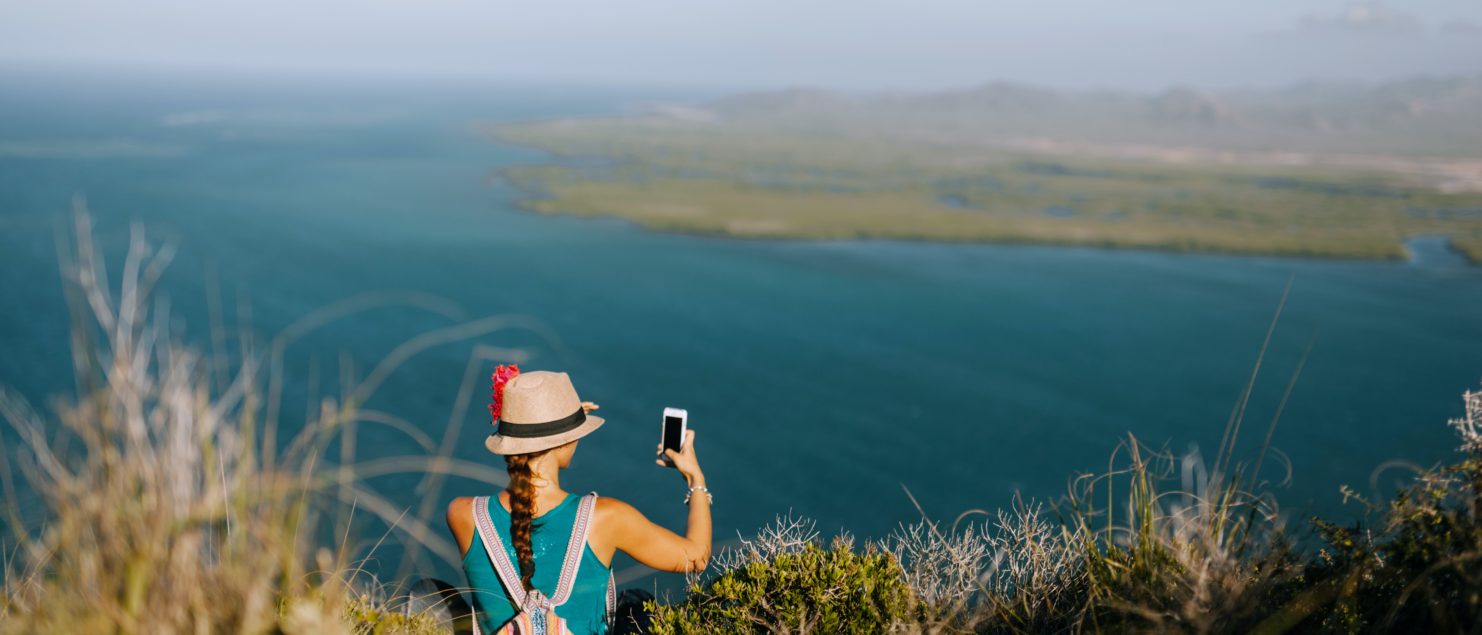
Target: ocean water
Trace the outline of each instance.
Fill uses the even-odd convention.
[[[485,450],[488,360],[476,361],[467,411],[451,411],[475,351],[521,349],[524,368],[568,370],[583,398],[600,403],[608,425],[582,442],[565,487],[626,498],[658,522],[682,529],[682,481],[650,461],[664,406],[688,407],[714,498],[717,540],[733,540],[786,513],[816,518],[820,530],[874,538],[921,516],[906,489],[933,519],[1060,495],[1075,472],[1104,469],[1112,449],[1130,434],[1152,446],[1213,455],[1288,281],[1292,290],[1256,383],[1239,454],[1252,457],[1303,350],[1311,351],[1272,441],[1291,461],[1290,482],[1276,493],[1297,526],[1309,512],[1354,519],[1360,510],[1340,504],[1339,485],[1388,492],[1398,475],[1374,470],[1392,459],[1426,466],[1453,456],[1454,438],[1445,421],[1460,414],[1460,393],[1482,381],[1482,269],[1460,263],[1430,238],[1417,242],[1414,262],[1387,263],[1189,255],[1091,249],[877,242],[744,241],[647,232],[621,221],[533,215],[515,208],[515,194],[494,178],[501,166],[558,159],[492,142],[477,131],[477,122],[625,112],[654,100],[703,98],[683,91],[507,85],[481,87],[127,78],[11,73],[0,103],[0,380],[38,404],[69,389],[66,323],[54,248],[75,194],[85,195],[101,241],[117,259],[133,222],[180,251],[164,282],[179,333],[209,346],[209,290],[215,290],[231,323],[244,322],[261,342],[313,310],[366,293],[389,292],[442,298],[433,305],[374,307],[315,331],[289,348],[289,427],[311,389],[337,385],[345,361],[361,376],[396,346],[419,333],[490,315],[519,316],[508,329],[427,350],[396,371],[367,405],[405,418],[436,439],[456,425],[454,456],[499,465]],[[416,491],[417,474],[375,479],[376,490],[399,504],[488,492],[478,484],[454,478],[439,492]],[[419,451],[401,432],[366,426],[357,434],[360,458]],[[395,567],[400,550],[393,542],[376,553],[379,566]],[[428,563],[418,570],[453,576],[447,564]],[[1281,462],[1268,462],[1268,478],[1284,479]],[[385,529],[366,522],[372,540]]]

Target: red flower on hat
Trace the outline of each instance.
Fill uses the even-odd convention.
[[[489,407],[493,422],[497,422],[502,412],[503,398],[503,392],[507,383],[520,373],[517,363],[508,365],[498,365],[491,377],[492,401]]]

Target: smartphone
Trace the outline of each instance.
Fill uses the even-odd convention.
[[[681,451],[687,430],[687,410],[678,408],[666,407],[664,412],[661,436],[661,443],[664,450],[672,449],[676,451]],[[665,458],[666,463],[670,462]]]

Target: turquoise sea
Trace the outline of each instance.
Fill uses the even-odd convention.
[[[682,482],[650,461],[664,406],[687,407],[715,498],[716,536],[733,540],[788,512],[817,519],[819,530],[873,538],[920,516],[903,487],[935,518],[1060,495],[1075,472],[1104,469],[1111,450],[1128,435],[1182,453],[1194,445],[1212,457],[1289,279],[1293,287],[1255,388],[1240,451],[1252,456],[1304,348],[1312,350],[1273,439],[1292,464],[1291,483],[1276,494],[1297,527],[1309,513],[1356,519],[1360,510],[1340,504],[1339,485],[1387,492],[1401,474],[1374,470],[1392,459],[1428,465],[1454,456],[1447,419],[1460,414],[1460,393],[1482,381],[1482,269],[1460,264],[1435,241],[1417,240],[1420,258],[1394,263],[1193,255],[1073,248],[903,243],[748,241],[652,233],[619,221],[532,215],[495,176],[502,166],[557,158],[492,142],[477,132],[477,122],[628,112],[647,103],[710,97],[682,90],[495,84],[486,86],[88,75],[8,71],[0,108],[0,380],[38,404],[70,388],[65,309],[57,273],[56,238],[68,223],[73,194],[85,195],[102,241],[117,258],[133,220],[180,251],[164,282],[178,329],[203,346],[209,345],[208,290],[215,289],[230,320],[245,319],[260,342],[315,309],[368,292],[413,292],[447,300],[434,308],[375,307],[314,332],[289,349],[289,396],[299,409],[311,386],[336,386],[345,360],[362,376],[392,348],[419,333],[490,315],[517,315],[516,327],[426,351],[395,372],[368,405],[407,419],[436,439],[457,419],[456,457],[495,462],[484,450],[489,360],[477,363],[467,412],[450,412],[475,350],[524,348],[523,368],[569,370],[583,398],[600,403],[609,424],[582,444],[566,487],[621,497],[675,529],[682,527]],[[480,486],[455,479],[439,492],[416,492],[416,476],[377,479],[372,485],[399,504],[481,492]],[[360,458],[417,451],[400,432],[367,426],[357,435]],[[400,551],[394,545],[376,552],[382,566],[394,566]],[[1267,463],[1270,479],[1284,478],[1280,463]]]

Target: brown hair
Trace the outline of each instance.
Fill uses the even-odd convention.
[[[548,451],[527,454],[509,455],[505,456],[509,481],[507,488],[509,493],[511,516],[510,534],[515,548],[522,585],[527,592],[533,590],[533,579],[535,564],[533,556],[532,533],[534,529],[534,513],[535,493],[533,479],[534,475],[529,463]]]

